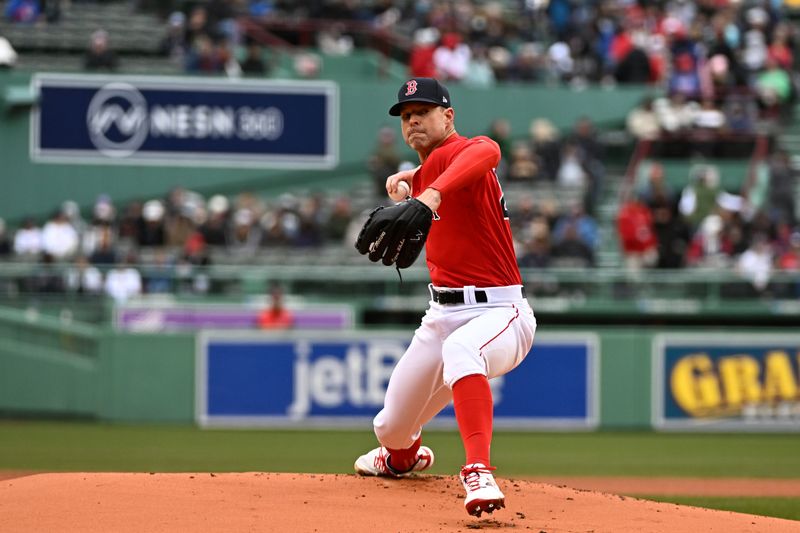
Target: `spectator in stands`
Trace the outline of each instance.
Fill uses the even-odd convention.
[[[540,170],[542,177],[550,181],[556,181],[561,162],[561,147],[559,137],[559,133],[555,126],[548,119],[534,119],[531,123],[529,129],[529,141],[534,153],[541,164]]]
[[[334,199],[330,214],[327,221],[324,225],[325,235],[326,239],[331,242],[350,244],[345,241],[348,228],[353,218],[352,205],[349,197],[345,195],[339,195]]]
[[[186,38],[186,16],[181,11],[176,11],[169,15],[166,33],[159,45],[159,50],[162,55],[171,58],[176,64],[183,65],[189,44]]]
[[[185,45],[187,50],[194,46],[195,40],[199,37],[210,39],[212,29],[209,23],[207,10],[204,4],[196,4],[191,10],[185,25]]]
[[[658,241],[655,233],[652,213],[648,205],[638,197],[634,196],[622,205],[617,216],[617,231],[624,258],[625,268],[630,272],[636,272],[644,268],[650,268],[655,266],[658,260]]]
[[[324,235],[323,227],[324,223],[323,200],[319,194],[312,194],[301,199],[297,212],[298,214],[298,226],[296,234],[292,242],[293,246],[310,247],[318,246],[323,243]]]
[[[127,204],[122,211],[119,220],[117,228],[117,235],[120,245],[129,248],[138,246],[142,239],[142,234],[145,223],[142,214],[143,206],[142,202],[134,201]]]
[[[298,210],[298,200],[294,195],[286,193],[280,196],[278,200],[278,204],[275,209],[264,216],[261,222],[265,232],[264,237],[264,244],[271,245],[291,245],[297,238],[300,227],[300,216]]]
[[[729,133],[735,134],[750,135],[754,133],[758,116],[758,111],[753,97],[749,95],[740,95],[732,94],[725,99],[722,110],[725,115],[725,122]]]
[[[109,265],[114,265],[117,260],[117,251],[113,237],[113,233],[109,231],[98,232],[96,241],[89,256],[89,260],[91,264],[100,266]]]
[[[25,23],[32,24],[38,21],[40,14],[40,3],[36,0],[9,0],[5,7],[5,16],[9,21],[17,23]]]
[[[652,208],[655,202],[673,205],[676,200],[674,192],[666,180],[666,176],[663,164],[657,161],[653,161],[645,165],[645,179],[643,184],[638,190],[638,197],[645,203]]]
[[[588,116],[580,116],[575,123],[570,138],[579,148],[579,156],[588,178],[586,204],[590,212],[593,212],[595,206],[599,200],[605,178],[605,167],[603,162],[605,158],[605,148],[599,138],[593,121]]]
[[[353,38],[346,33],[343,23],[333,23],[328,25],[317,33],[318,46],[321,52],[326,55],[341,56],[345,56],[350,55],[353,51],[355,46]]]
[[[157,249],[154,254],[151,260],[148,264],[143,265],[141,273],[144,287],[144,292],[148,294],[167,294],[172,293],[175,289],[173,280],[176,276],[175,269],[170,256],[164,249]]]
[[[578,238],[588,246],[592,252],[597,249],[600,243],[600,237],[598,225],[594,218],[587,214],[582,201],[576,199],[571,202],[566,213],[558,217],[552,230],[552,238],[556,246],[562,242],[566,237],[566,233],[570,228],[574,228]]]
[[[442,35],[440,43],[434,52],[433,59],[437,74],[437,78],[445,82],[450,81],[461,81],[467,73],[471,58],[471,50],[468,44],[464,43],[461,36],[455,32],[450,32]]]
[[[560,156],[560,162],[556,177],[556,181],[560,186],[569,188],[578,189],[582,191],[588,191],[591,180],[591,176],[586,167],[584,158],[579,146],[573,140],[569,140],[563,144]]]
[[[488,58],[488,52],[486,47],[482,45],[474,45],[472,48],[472,56],[466,73],[462,81],[466,86],[478,88],[489,88],[496,85],[496,80],[494,72]]]
[[[70,224],[66,215],[62,210],[58,210],[44,226],[42,230],[42,247],[43,251],[57,261],[69,259],[78,251],[79,241],[79,236],[74,227]]]
[[[118,67],[118,60],[116,54],[109,46],[109,34],[104,30],[100,29],[92,33],[89,47],[84,57],[84,69],[92,71],[100,70],[115,71]]]
[[[644,38],[634,38],[629,49],[617,64],[614,74],[616,81],[622,84],[643,84],[650,83],[655,77],[651,67],[651,61],[645,49]]]
[[[754,236],[751,246],[744,252],[740,255],[736,264],[736,271],[750,283],[755,295],[759,296],[764,295],[768,288],[772,273],[773,255],[769,241],[766,235],[758,234]]]
[[[719,170],[714,165],[699,165],[690,170],[691,182],[681,193],[679,203],[680,213],[686,218],[693,229],[714,210],[718,196],[721,191],[719,180]]]
[[[268,308],[259,313],[257,320],[257,327],[261,329],[290,329],[294,324],[294,317],[292,312],[284,306],[283,289],[276,282],[270,285],[270,304]]]
[[[409,75],[412,77],[437,77],[437,72],[433,57],[436,50],[439,33],[435,28],[423,28],[415,31],[412,47],[409,56]]]
[[[518,260],[519,266],[525,268],[548,268],[551,263],[551,258],[552,252],[549,226],[546,220],[542,217],[538,217],[528,224],[529,230],[525,232],[527,238],[524,245],[523,251]]]
[[[732,10],[721,10],[714,15],[711,20],[711,32],[706,43],[708,49],[706,55],[709,59],[706,63],[711,80],[715,97],[725,96],[733,88],[747,86],[746,74],[741,64],[738,49],[740,38],[740,30],[735,20],[736,13]]]
[[[239,29],[235,19],[237,12],[237,6],[238,0],[209,0],[207,4],[207,11],[208,25],[212,36],[218,39],[229,43],[234,46],[239,43]]]
[[[496,118],[491,123],[489,129],[486,135],[497,143],[501,152],[501,159],[496,170],[497,174],[501,179],[505,179],[507,176],[509,165],[512,158],[512,149],[511,126],[508,120],[504,118]]]
[[[208,218],[199,228],[205,242],[210,246],[224,246],[227,244],[228,230],[228,218],[230,202],[225,196],[219,195],[214,195],[208,200],[207,209],[209,214]]]
[[[231,226],[227,240],[228,246],[227,250],[230,255],[239,258],[251,258],[256,255],[262,239],[262,233],[261,226],[258,224],[252,211],[245,208],[240,208],[233,214]]]
[[[512,232],[514,236],[524,242],[530,239],[532,234],[532,229],[531,224],[536,220],[543,220],[538,206],[534,194],[523,192],[519,194],[514,194],[515,203],[509,204],[510,216],[510,223],[512,227]],[[545,221],[545,225],[549,235],[549,224]]]
[[[266,63],[263,58],[263,47],[258,43],[253,41],[248,44],[245,60],[240,63],[242,71],[245,75],[262,76],[266,76],[269,71]]]
[[[769,174],[768,207],[770,218],[774,223],[784,222],[793,226],[797,222],[795,199],[795,192],[797,188],[797,173],[792,166],[788,152],[779,149],[772,154],[769,160],[768,170]]]
[[[485,136],[487,136],[497,143],[501,151],[501,157],[510,158],[512,142],[512,132],[510,122],[505,118],[495,118],[491,123],[488,131]]]
[[[401,158],[396,145],[396,134],[394,129],[383,125],[378,132],[377,137],[377,144],[373,150],[367,162],[367,166],[373,181],[373,188],[375,196],[382,200],[386,198],[386,178],[390,175],[396,173],[401,162]]]
[[[234,212],[242,209],[250,211],[257,220],[266,212],[266,206],[262,198],[250,191],[242,191],[235,197],[234,204],[232,208]],[[295,198],[291,195],[282,195],[279,200],[283,203],[293,204]]]
[[[697,99],[702,97],[703,90],[698,63],[699,60],[696,52],[693,48],[693,43],[686,42],[684,46],[673,48],[672,72],[668,84],[668,92],[672,94],[680,94],[689,99]]]
[[[100,270],[90,263],[86,256],[80,254],[76,258],[71,268],[66,271],[64,281],[66,290],[69,292],[94,295],[102,293],[104,286],[103,275]]]
[[[661,127],[658,115],[655,111],[653,105],[653,98],[648,96],[642,100],[639,106],[632,109],[626,116],[626,130],[638,140],[647,140],[652,141],[659,138],[661,131]]]
[[[164,226],[165,245],[170,246],[182,247],[195,232],[197,224],[196,220],[205,216],[204,209],[190,202],[186,202],[179,208],[177,212],[166,218]]]
[[[250,0],[248,3],[248,13],[252,16],[258,18],[268,18],[274,14],[276,10],[275,2],[272,0]]]
[[[527,83],[542,81],[546,76],[545,61],[542,54],[541,44],[537,43],[525,43],[519,47],[511,67],[511,78],[516,81]]]
[[[35,219],[29,217],[24,219],[20,228],[17,229],[14,235],[14,240],[13,249],[15,254],[20,256],[37,257],[43,251],[42,230],[36,224]]]
[[[758,6],[748,8],[745,14],[745,19],[746,27],[744,33],[742,47],[740,54],[743,60],[744,67],[751,73],[756,73],[764,68],[768,55],[768,51],[766,33],[769,22],[769,16],[765,9]]]
[[[506,180],[510,183],[523,183],[532,184],[541,177],[540,172],[541,165],[527,143],[523,141],[519,141],[514,144],[506,176]]]
[[[120,264],[114,266],[107,272],[104,287],[105,293],[113,299],[115,303],[120,304],[129,300],[142,294],[143,287],[141,275],[138,269],[133,266],[137,261],[137,257],[133,254],[128,254]]]
[[[653,228],[658,244],[658,268],[673,269],[684,267],[684,258],[691,235],[688,227],[682,217],[678,216],[675,203],[662,194],[657,193],[648,203],[652,213],[653,223]]]
[[[142,208],[140,227],[138,234],[139,240],[137,244],[140,246],[162,246],[166,244],[165,224],[165,208],[163,203],[159,200],[148,200]]]
[[[758,73],[755,80],[755,88],[760,104],[769,114],[772,118],[778,118],[782,108],[785,104],[789,102],[793,92],[792,82],[788,72],[780,67],[776,59],[772,57],[767,57],[766,61],[765,68]]]
[[[776,24],[772,32],[772,38],[768,48],[768,56],[774,60],[780,68],[789,71],[794,67],[794,59],[792,37],[792,25],[784,20]]]
[[[561,239],[552,247],[552,266],[563,268],[586,268],[594,266],[594,252],[579,236],[577,224],[573,222],[569,222],[565,226],[563,230]]]
[[[26,280],[23,285],[26,290],[33,292],[49,294],[52,293],[62,293],[65,289],[65,285],[63,275],[55,265],[54,258],[47,253],[43,253],[37,267],[31,277]]]
[[[800,272],[800,229],[795,229],[790,236],[788,248],[778,257],[776,264],[777,268],[785,271]],[[800,283],[800,279],[798,279],[798,283]]]
[[[192,73],[215,74],[219,74],[224,72],[227,58],[222,56],[219,49],[208,35],[200,34],[193,40],[186,57],[186,71]]]
[[[675,92],[666,97],[660,97],[655,99],[653,103],[653,108],[658,116],[660,126],[662,131],[673,135],[677,135],[691,128],[697,106],[695,102],[687,101],[686,97],[681,93]]]
[[[556,81],[569,82],[573,77],[575,64],[570,47],[566,42],[559,41],[550,45],[547,52],[547,67],[549,79]]]
[[[789,246],[778,258],[776,262],[776,269],[794,274],[793,279],[786,283],[781,283],[776,289],[777,296],[788,298],[800,298],[800,229],[796,229],[790,236],[789,242]]]
[[[693,124],[696,133],[699,130],[714,134],[709,137],[715,139],[717,133],[722,132],[726,125],[726,121],[725,116],[721,110],[717,108],[713,99],[704,97],[701,101],[700,107],[694,115],[693,120]]]
[[[12,252],[12,243],[8,235],[6,223],[4,219],[0,218],[0,259],[4,259],[8,257]]]
[[[487,57],[495,78],[499,82],[509,81],[514,79],[513,64],[513,57],[510,51],[504,47],[496,45],[497,46],[490,46],[487,51]]]
[[[82,244],[82,239],[88,228],[88,225],[81,215],[80,208],[75,200],[65,200],[62,204],[61,209],[70,225],[74,228],[78,235],[79,240]]]
[[[700,226],[693,236],[687,249],[686,258],[686,266],[697,267],[722,268],[728,267],[729,261],[730,249],[723,240],[723,221],[719,215],[714,214],[704,218]]]
[[[178,283],[178,290],[182,292],[190,292],[196,294],[207,294],[211,288],[211,281],[206,268],[211,265],[211,261],[206,244],[200,232],[195,232],[187,239],[175,268],[176,276]]]

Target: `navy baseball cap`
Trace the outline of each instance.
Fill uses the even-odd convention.
[[[450,95],[448,89],[437,80],[433,78],[420,77],[411,79],[404,83],[398,92],[398,102],[390,108],[389,114],[393,116],[399,116],[402,105],[407,102],[425,102],[435,104],[447,108],[451,107]]]

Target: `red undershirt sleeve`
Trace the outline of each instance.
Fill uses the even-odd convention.
[[[489,171],[497,166],[501,156],[499,146],[493,141],[487,138],[478,141],[468,146],[457,155],[449,166],[429,187],[437,190],[442,194],[459,189],[479,180]]]

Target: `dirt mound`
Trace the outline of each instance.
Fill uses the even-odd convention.
[[[186,474],[71,473],[67,474],[39,474],[0,481],[0,532],[9,533],[37,531],[82,532],[104,532],[247,531],[381,533],[386,532],[442,532],[481,529],[512,529],[551,533],[568,531],[595,532],[643,531],[672,533],[705,531],[734,532],[800,532],[800,522],[660,503],[542,483],[502,478],[497,481],[506,494],[508,507],[480,520],[467,515],[463,507],[463,490],[456,477],[426,476],[399,480],[341,475],[280,474],[272,473]]]

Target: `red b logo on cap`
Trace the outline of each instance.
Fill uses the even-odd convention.
[[[417,81],[415,80],[411,80],[406,83],[407,87],[407,92],[406,90],[405,96],[409,96],[414,94],[417,90]]]

